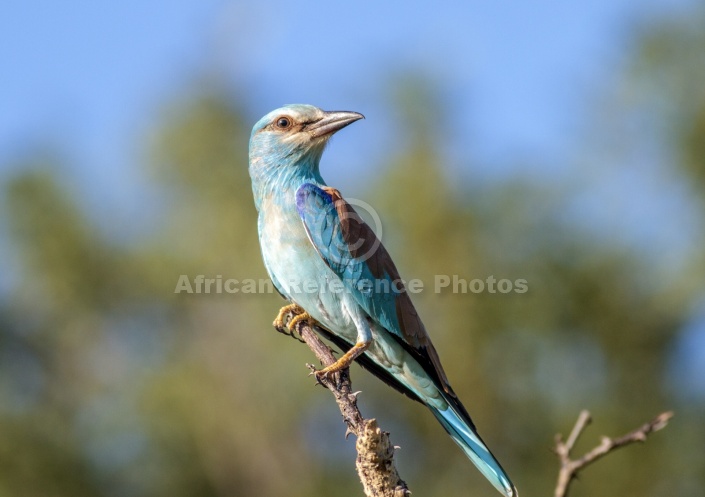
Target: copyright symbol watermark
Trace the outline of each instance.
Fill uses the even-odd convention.
[[[383,230],[380,216],[374,208],[365,201],[353,198],[345,199],[338,197],[318,213],[309,231],[316,230],[317,237],[327,246],[326,255],[331,262],[338,265],[344,265],[350,262],[351,257],[359,262],[365,261],[373,257],[380,246]],[[367,224],[359,212],[361,212],[367,216],[372,225]]]

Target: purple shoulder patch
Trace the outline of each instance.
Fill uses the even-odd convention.
[[[311,183],[305,183],[299,187],[296,192],[296,205],[299,213],[302,217],[307,207],[311,207],[308,203],[310,195],[313,195],[322,201],[327,204],[332,201],[332,197],[326,191]]]

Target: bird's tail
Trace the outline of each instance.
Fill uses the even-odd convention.
[[[479,436],[472,422],[461,406],[453,407],[455,402],[442,411],[436,408],[429,406],[434,415],[453,439],[484,476],[489,480],[498,491],[507,497],[518,497],[518,492],[499,463],[492,454]]]

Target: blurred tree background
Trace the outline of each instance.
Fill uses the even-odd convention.
[[[600,434],[619,435],[667,408],[677,411],[673,424],[642,447],[631,447],[586,470],[572,495],[705,496],[705,397],[702,361],[705,284],[705,58],[705,18],[699,9],[696,14],[650,26],[635,41],[633,59],[615,78],[613,89],[596,99],[593,122],[569,176],[550,182],[516,176],[488,183],[458,182],[445,167],[443,123],[451,111],[431,81],[406,75],[393,78],[387,93],[390,111],[407,137],[373,170],[377,176],[367,189],[339,187],[345,195],[367,200],[378,209],[385,227],[384,240],[405,277],[423,279],[426,290],[414,297],[455,388],[487,440],[524,495],[551,495],[558,464],[550,450],[555,432],[567,432],[581,408],[590,408],[596,420],[577,450],[594,446]],[[19,265],[0,303],[0,496],[263,496],[362,495],[354,471],[354,442],[343,440],[344,427],[329,395],[314,385],[304,365],[312,357],[307,348],[274,332],[270,323],[283,301],[274,294],[174,294],[179,275],[233,278],[267,278],[260,258],[247,165],[247,142],[251,125],[259,118],[245,98],[212,82],[170,102],[144,147],[153,197],[136,201],[161,205],[148,235],[116,239],[95,213],[87,212],[65,180],[65,157],[40,150],[2,184],[2,235]],[[398,467],[416,495],[492,495],[492,491],[425,409],[378,383],[355,366],[352,383],[360,390],[363,415],[376,417],[400,447]],[[667,157],[661,188],[683,196],[693,228],[687,255],[676,260],[654,247],[640,247],[600,231],[579,216],[581,202],[603,202],[593,180],[603,173],[639,173],[655,152]],[[528,280],[526,294],[432,292],[435,274]]]

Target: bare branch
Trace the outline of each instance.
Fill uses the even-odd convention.
[[[400,478],[393,461],[394,447],[390,442],[388,433],[379,428],[375,419],[364,420],[357,406],[357,392],[353,392],[348,367],[328,378],[321,378],[320,382],[332,393],[347,426],[346,437],[351,433],[357,437],[356,447],[357,451],[356,468],[367,497],[407,497],[411,494],[405,482]],[[330,348],[322,342],[312,327],[306,321],[300,321],[296,326],[296,331],[313,352],[325,368],[337,361]],[[316,368],[308,363],[309,368],[313,372]]]
[[[568,452],[572,450],[578,438],[582,432],[592,420],[589,411],[583,410],[580,414],[573,429],[570,434],[565,446]]]
[[[673,416],[673,412],[664,412],[649,422],[619,438],[614,439],[607,437],[602,437],[600,444],[577,460],[572,460],[569,455],[577,439],[591,421],[591,417],[589,411],[583,410],[580,414],[573,429],[566,442],[563,442],[560,434],[556,435],[555,451],[560,459],[561,465],[554,493],[554,497],[566,497],[571,483],[581,470],[613,451],[636,442],[645,442],[648,434],[660,430],[665,427]]]

